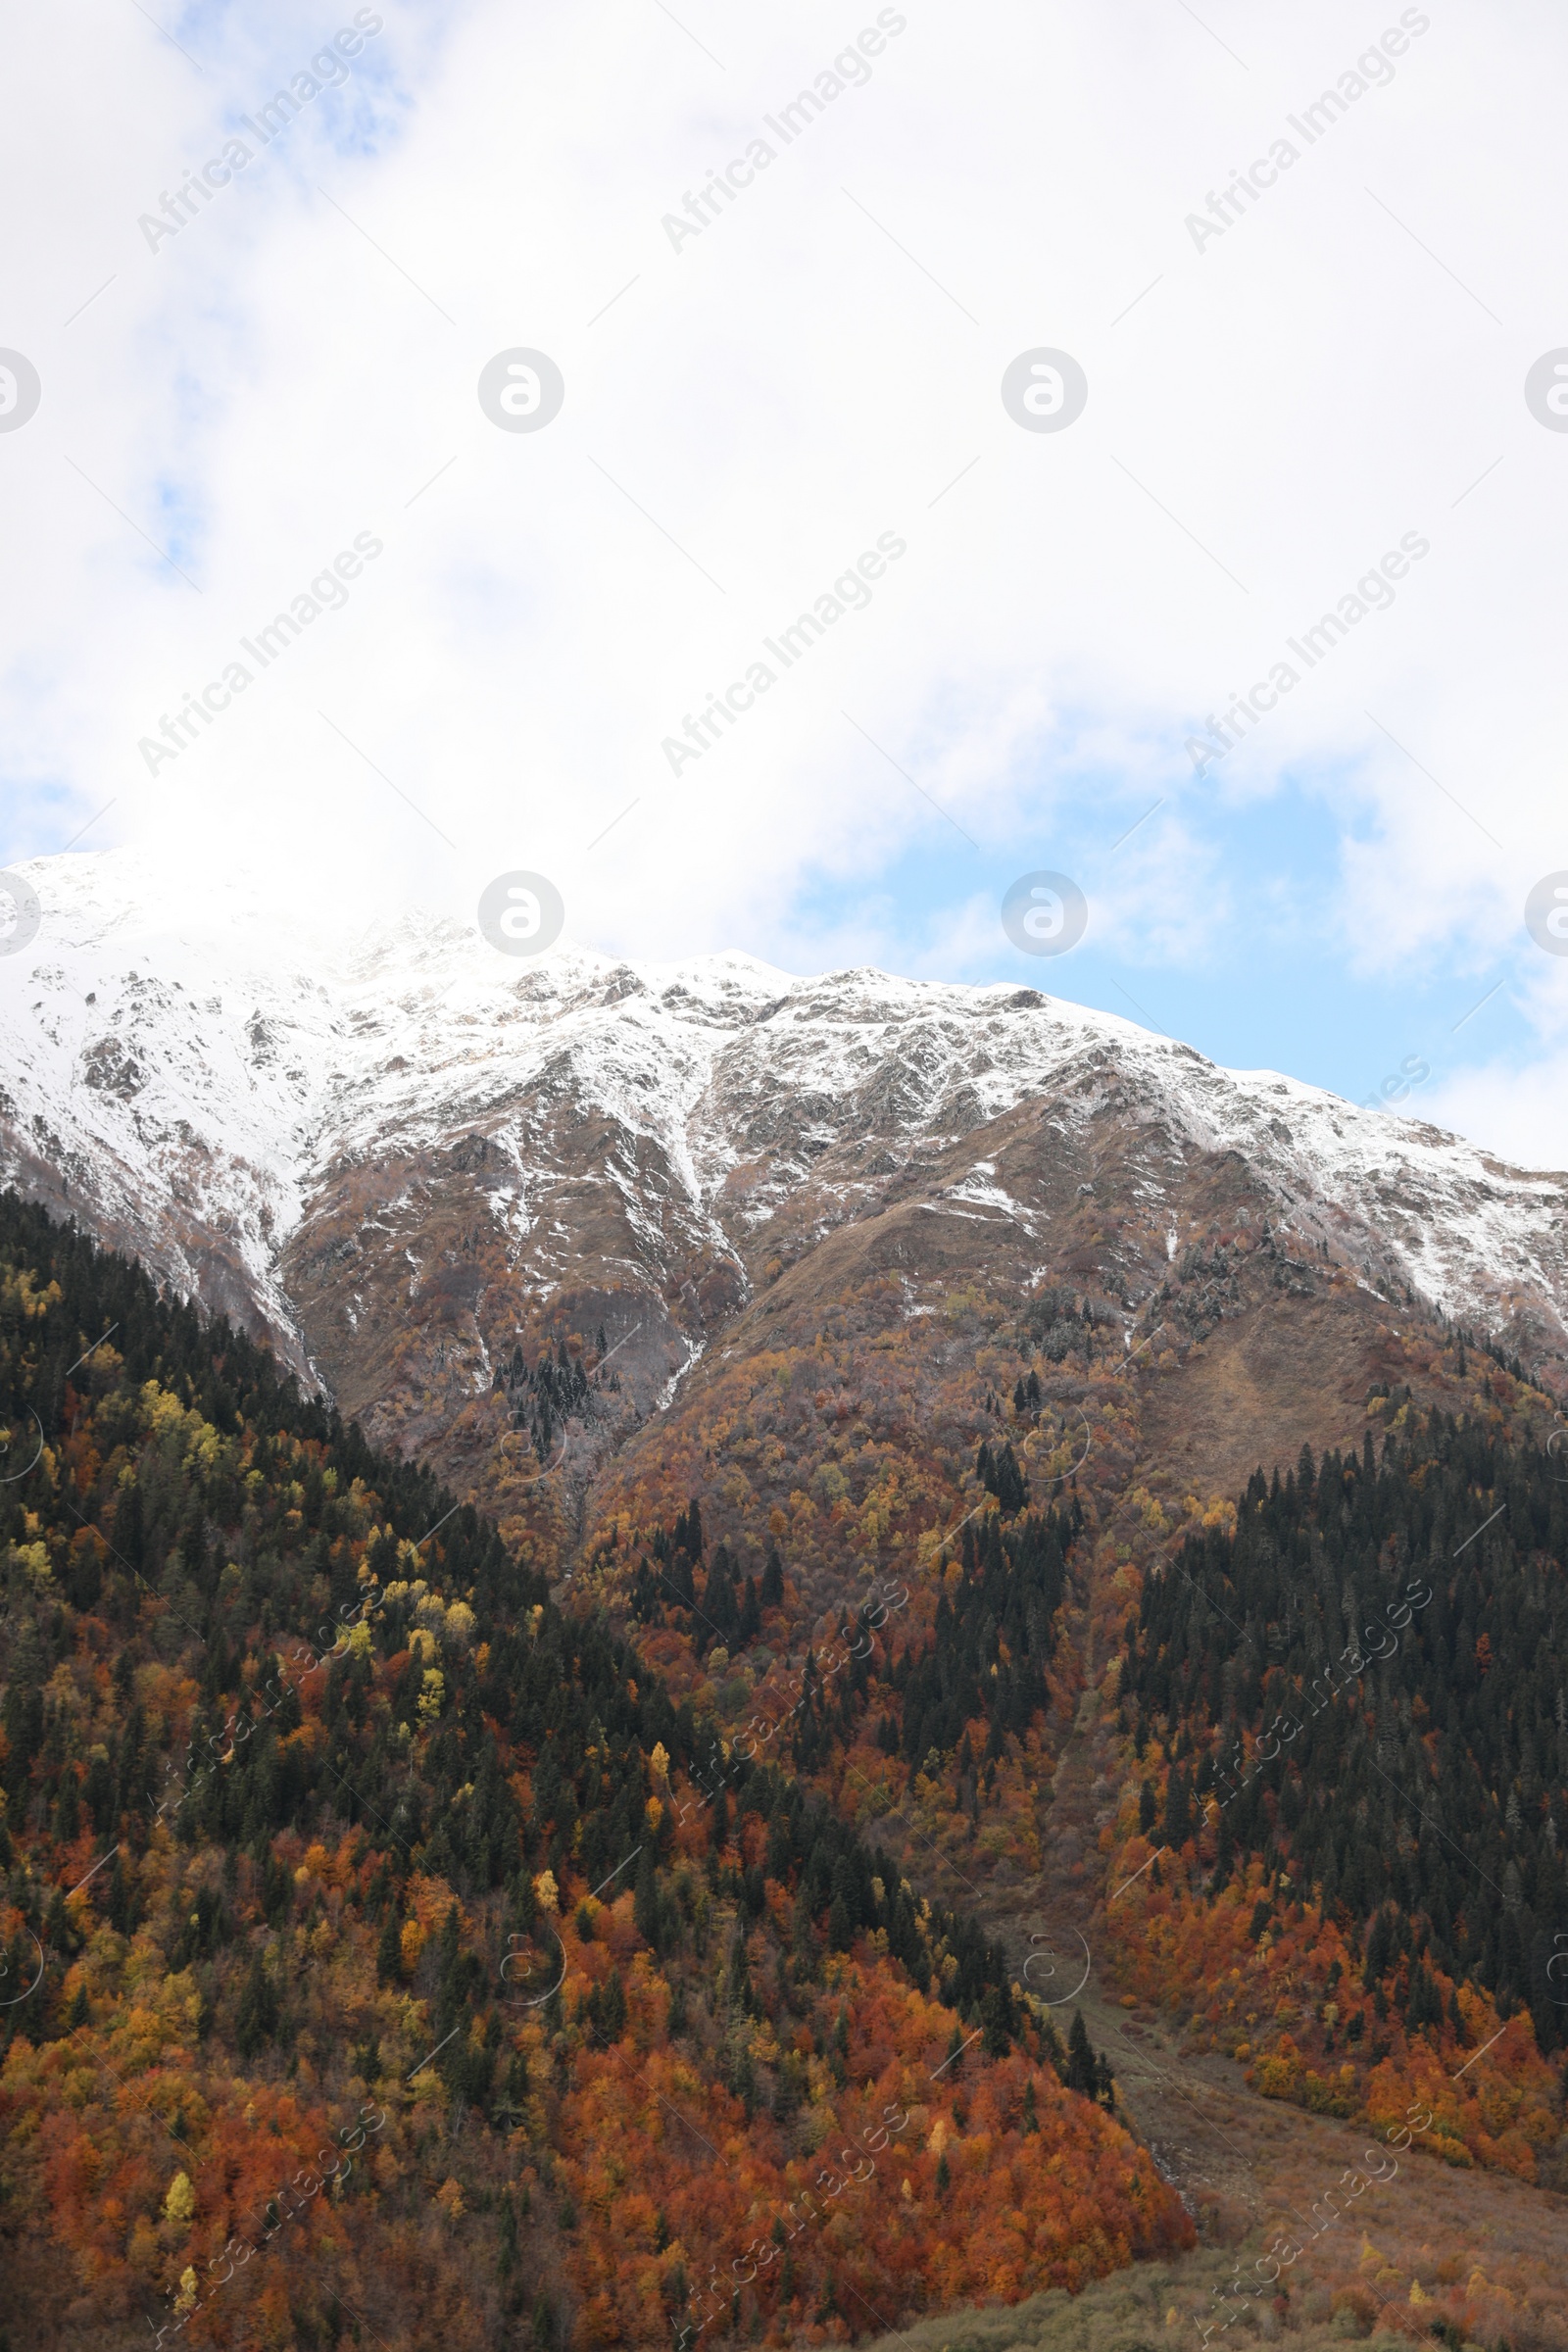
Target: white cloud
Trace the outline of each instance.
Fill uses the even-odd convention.
[[[1527,1069],[1485,1066],[1462,1073],[1422,1100],[1418,1115],[1483,1146],[1502,1158],[1530,1168],[1559,1170],[1568,1166],[1568,1049],[1557,1049]]]
[[[1554,110],[1565,34],[1542,0],[1499,19],[1430,6],[1396,68],[1311,145],[1285,125],[1402,17],[1331,0],[1307,19],[1265,21],[1238,8],[1044,11],[1003,0],[983,18],[902,5],[903,29],[790,145],[763,124],[879,15],[869,4],[763,19],[725,0],[668,15],[644,1],[385,8],[344,92],[324,94],[156,255],[135,220],[352,18],[288,3],[257,26],[204,9],[170,24],[201,73],[131,9],[23,24],[7,193],[28,220],[3,333],[40,368],[44,408],[0,449],[11,563],[1,697],[20,853],[57,846],[113,797],[91,843],[134,836],[190,880],[220,863],[364,913],[414,894],[466,911],[491,872],[527,863],[558,876],[578,937],[652,955],[739,943],[772,956],[803,934],[797,892],[961,847],[941,810],[985,846],[1034,844],[1097,775],[1107,793],[1105,842],[1159,794],[1169,806],[1104,871],[1102,933],[1190,958],[1226,924],[1225,827],[1286,776],[1331,777],[1347,863],[1324,948],[1369,973],[1446,956],[1482,972],[1517,941],[1522,896],[1541,870],[1567,863],[1552,657],[1564,615],[1556,519],[1568,443],[1526,413],[1524,371],[1563,332],[1554,233],[1568,173]],[[385,551],[173,763],[150,778],[136,746],[365,531]],[[1195,778],[1184,738],[1260,677],[1408,531],[1431,550],[1220,765]],[[501,434],[477,408],[479,368],[509,345],[542,347],[565,372],[566,406],[542,434]],[[1089,374],[1089,408],[1066,433],[1022,433],[1001,408],[1002,368],[1037,343],[1072,351]],[[789,670],[762,647],[888,531],[907,553]],[[944,917],[866,911],[889,961],[984,953],[959,866]],[[760,658],[778,682],[677,781],[660,744]],[[1201,253],[1183,221],[1284,131],[1299,159]],[[660,222],[760,134],[775,159],[678,254]],[[931,808],[841,714],[846,710],[941,807]]]

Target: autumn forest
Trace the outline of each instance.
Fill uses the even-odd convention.
[[[890,1664],[887,1606],[845,1616],[835,1658],[810,1661],[798,1716],[765,1756],[676,1697],[597,1613],[564,1613],[492,1528],[416,1468],[382,1459],[236,1334],[157,1294],[142,1274],[9,1198],[0,1211],[0,1376],[8,1434],[3,1812],[2,2205],[13,2344],[270,2343],[627,2343],[860,2335],[902,2313],[1084,2279],[1192,2238],[1187,2213],[1119,2122],[1105,2060],[1018,1984],[974,1919],[925,1897],[803,1777],[841,1692],[903,1676],[941,1745],[959,1716],[921,1662]],[[1026,1525],[979,1564],[1020,1644],[1007,1720],[1029,1713],[1066,1526]],[[692,1576],[703,1553],[696,1500],[671,1558]]]
[[[906,1336],[887,1283],[714,1375],[700,1411],[641,1433],[571,1511],[547,1474],[561,1432],[619,1409],[603,1327],[542,1319],[501,1363],[484,1408],[523,1436],[534,1469],[489,1517],[297,1387],[255,1343],[156,1289],[143,1272],[8,1195],[0,1203],[0,2228],[3,2352],[63,2345],[580,2347],[855,2341],[1186,2258],[1214,2216],[1176,2189],[1127,2105],[1116,2050],[1033,1951],[1049,1839],[1093,1938],[1102,1995],[1239,2066],[1257,2098],[1419,2143],[1452,2169],[1562,2188],[1568,2050],[1568,1492],[1522,1367],[1449,1330],[1422,1343],[1444,1406],[1376,1383],[1360,1443],[1215,1496],[1144,1480],[1138,1392],[1102,1298],[1060,1285],[1013,1311],[973,1291],[949,1299],[941,1378]],[[1185,1355],[1239,1280],[1318,1281],[1263,1229],[1184,1258],[1157,1301]],[[1090,1715],[1101,1726],[1094,1835],[1063,1837],[1064,1757]],[[1177,1378],[1178,1346],[1161,1336],[1138,1377]]]

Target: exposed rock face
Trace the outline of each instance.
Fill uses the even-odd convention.
[[[383,1441],[425,1452],[466,1493],[568,1541],[587,1524],[592,1477],[628,1438],[639,1454],[728,1361],[803,1339],[876,1278],[906,1322],[966,1285],[1022,1300],[1062,1284],[1125,1320],[1129,1350],[1153,1333],[1162,1283],[1185,1267],[1172,1341],[1187,1372],[1148,1404],[1148,1441],[1197,1479],[1230,1485],[1257,1462],[1358,1434],[1361,1402],[1401,1324],[1438,1308],[1496,1335],[1554,1388],[1568,1387],[1568,1176],[1520,1171],[1431,1126],[1361,1110],[1281,1076],[1223,1071],[1187,1048],[1029,989],[914,984],[866,969],[799,980],[739,955],[654,967],[564,950],[534,965],[503,959],[470,929],[415,918],[351,944],[296,937],[242,898],[172,922],[120,853],[32,863],[45,923],[29,951],[0,965],[0,1174],[254,1330]],[[608,1362],[564,1419],[514,1381],[551,1342],[580,1335],[591,1365],[603,1330]],[[1291,1252],[1205,1258],[1217,1234],[1261,1235],[1266,1220]]]

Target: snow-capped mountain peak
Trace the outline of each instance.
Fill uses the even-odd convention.
[[[173,906],[132,853],[37,860],[24,869],[44,909],[37,937],[0,964],[0,1143],[8,1178],[226,1312],[270,1329],[293,1363],[341,1387],[341,1335],[365,1330],[379,1267],[403,1265],[410,1293],[450,1249],[499,1251],[481,1293],[504,1278],[536,1298],[574,1284],[657,1297],[661,1378],[756,1290],[762,1255],[822,1235],[914,1197],[1027,1234],[1036,1256],[1061,1234],[1048,1180],[1070,1164],[1090,1200],[1111,1188],[1126,1237],[1105,1277],[1137,1295],[1135,1231],[1160,1261],[1180,1224],[1183,1170],[1235,1157],[1273,1217],[1379,1283],[1405,1283],[1452,1315],[1506,1332],[1531,1361],[1557,1357],[1568,1313],[1568,1177],[1518,1170],[1429,1125],[1361,1109],[1273,1071],[1232,1072],[1132,1023],[1027,988],[914,982],[865,968],[799,978],[738,952],[648,964],[563,945],[533,963],[500,956],[473,927],[416,911],[348,937],[269,906],[241,881]],[[456,1185],[472,1215],[461,1245],[443,1238]],[[1019,1179],[1024,1134],[1038,1185]]]

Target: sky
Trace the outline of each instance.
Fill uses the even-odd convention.
[[[1568,1166],[1568,949],[1526,901],[1568,867],[1563,643],[1568,421],[1560,11],[1177,0],[997,0],[984,12],[812,0],[766,16],[724,0],[479,0],[256,10],[82,0],[13,25],[0,152],[13,253],[0,310],[0,862],[136,846],[182,902],[234,874],[347,929],[416,904],[469,920],[498,877],[540,873],[560,892],[568,942],[657,959],[738,948],[799,972],[865,963],[923,978],[1015,980],[1145,1022],[1234,1067],[1269,1067],[1456,1130],[1528,1166]],[[1087,910],[1076,944],[1016,936],[1002,902],[1038,874],[1068,877]]]

